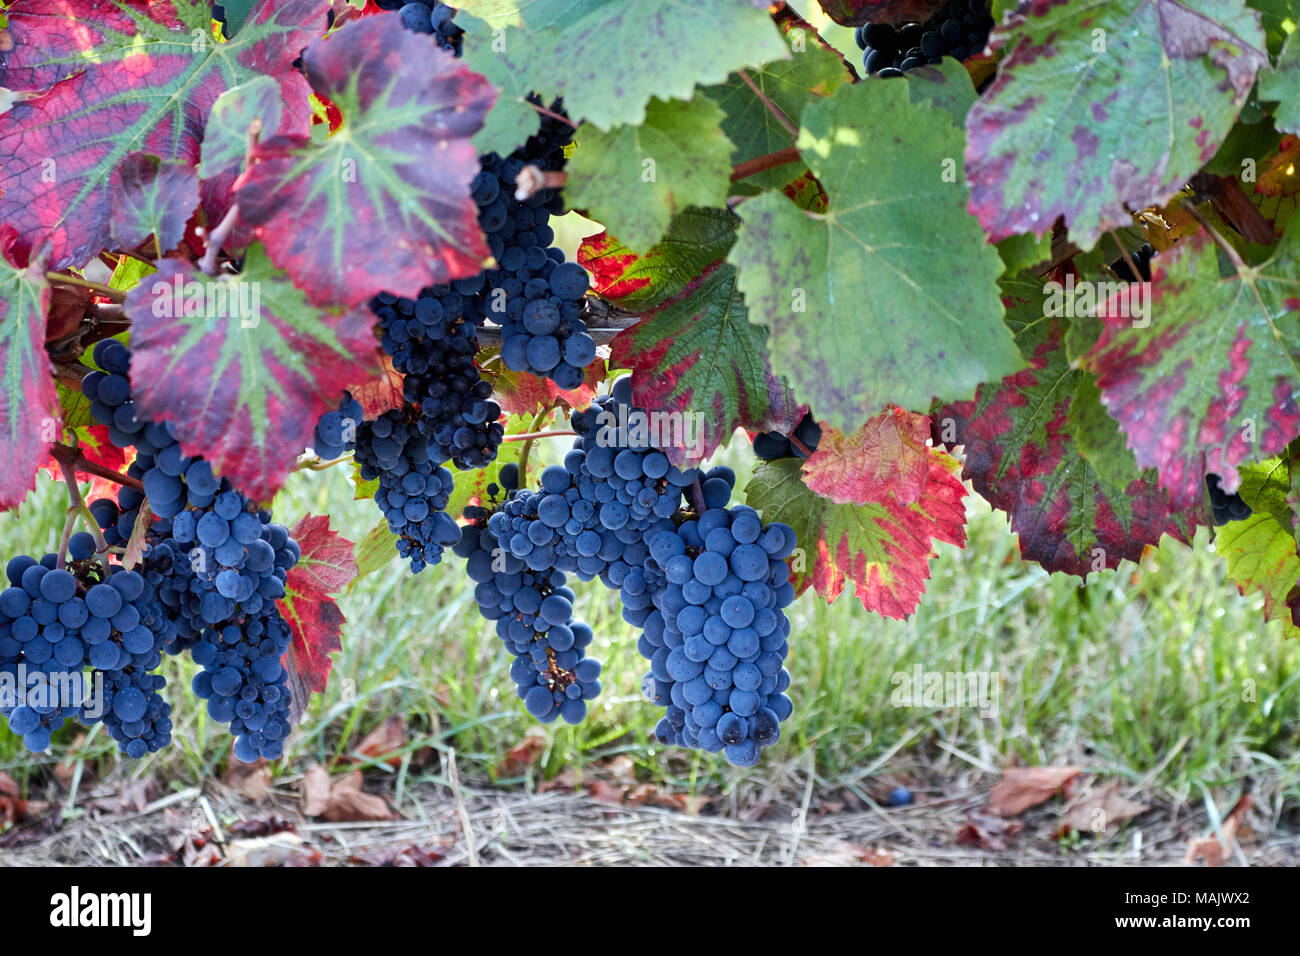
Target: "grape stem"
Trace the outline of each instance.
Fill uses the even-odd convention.
[[[797,147],[791,146],[780,150],[737,164],[730,175],[730,181],[735,182],[779,166],[799,161],[800,155]]]
[[[66,273],[49,271],[45,273],[46,280],[53,283],[69,285],[87,289],[111,299],[118,304],[126,300],[126,293],[116,289],[79,277],[70,275]]]
[[[542,422],[553,412],[557,405],[558,399],[537,413],[530,426],[529,433],[523,436],[524,443],[521,453],[519,464],[519,484],[521,488],[527,486],[527,469],[528,461],[533,444]]]
[[[564,123],[575,129],[580,125],[570,118],[540,105],[526,100],[528,106],[540,114]]]
[[[765,94],[759,88],[745,70],[741,69],[737,71],[741,78],[773,117],[786,131],[793,141],[798,139],[799,130],[779,107]]]
[[[579,433],[569,430],[552,430],[521,434],[507,435],[503,437],[502,441],[506,442],[515,441],[529,441],[537,439],[546,438],[568,436],[575,436]]]
[[[57,442],[51,449],[51,455],[63,468],[72,470],[75,479],[75,471],[81,471],[134,489],[143,493],[143,486],[140,480],[120,473],[87,459],[78,448]]]
[[[707,508],[701,485],[700,479],[696,478],[692,484],[687,490],[687,495],[699,515],[704,514]]]
[[[805,457],[810,457],[815,453],[801,441],[792,433],[788,437],[788,441],[796,448],[804,453]]]
[[[239,207],[236,201],[230,208],[218,226],[209,233],[206,238],[207,243],[204,255],[199,264],[200,269],[207,275],[216,275],[218,267],[217,259],[222,245],[233,231],[238,220],[239,212]]]
[[[1142,281],[1140,273],[1131,255],[1126,249],[1114,231],[1113,230],[1108,233],[1119,248],[1121,257],[1126,264],[1133,278],[1131,281],[1138,282]]]
[[[66,565],[66,556],[70,539],[79,513],[75,508],[69,507],[66,517],[57,554],[56,569],[64,569]]]
[[[96,551],[104,571],[104,578],[106,581],[109,574],[109,567],[106,555],[109,550],[109,546],[97,521],[92,514],[81,493],[74,468],[69,462],[57,458],[59,462],[62,475],[72,502],[71,514],[80,514],[87,524],[96,544]],[[58,560],[62,562],[66,553],[67,540],[61,546]]]
[[[322,471],[351,460],[353,456],[349,455],[345,455],[339,458],[327,461],[323,460],[318,457],[303,460],[297,463],[292,470],[295,471],[310,470],[315,471]]]

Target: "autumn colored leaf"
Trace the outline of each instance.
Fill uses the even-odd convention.
[[[72,430],[77,440],[78,448],[88,461],[116,472],[125,472],[128,462],[128,457],[125,451],[113,444],[109,438],[108,427],[104,425],[81,425]],[[91,484],[85,496],[88,502],[98,498],[110,498],[115,500],[120,485],[108,479],[77,470],[76,474],[78,482]],[[52,480],[62,481],[61,465],[51,455],[43,467]],[[65,431],[71,428],[65,415],[64,425]]]
[[[237,192],[241,216],[254,225],[273,263],[286,270],[314,305],[360,306],[382,290],[414,298],[422,288],[478,273],[490,256],[469,188],[480,167],[471,139],[496,96],[490,85],[449,53],[438,49],[431,37],[404,29],[397,14],[364,18],[311,45],[302,56],[311,88],[337,105],[345,118],[339,130],[319,145],[302,138],[286,148],[268,148],[244,175]]]
[[[1288,604],[1288,596],[1300,580],[1300,565],[1292,512],[1287,501],[1292,485],[1292,468],[1284,458],[1242,466],[1239,493],[1252,510],[1252,515],[1244,520],[1230,522],[1215,530],[1215,549],[1225,560],[1228,575],[1242,594],[1259,593],[1262,597],[1266,619],[1280,621],[1284,637],[1300,637],[1300,630]]]
[[[373,421],[388,411],[401,408],[404,403],[403,385],[404,377],[393,365],[391,357],[376,345],[376,353],[375,366],[380,369],[379,375],[371,375],[362,381],[349,383],[348,390],[361,407],[363,416],[367,421]]]
[[[340,594],[358,573],[352,542],[330,529],[329,517],[308,515],[301,519],[290,532],[301,549],[300,559],[288,573],[284,596],[277,603],[294,637],[284,663],[290,674],[294,723],[305,709],[308,693],[325,691],[332,664],[329,654],[342,649],[341,636],[344,617],[332,595]]]
[[[137,152],[129,154],[118,167],[119,185],[112,195],[110,234],[118,249],[130,250],[138,246],[151,235],[156,236],[157,250],[163,254],[173,249],[184,235],[187,222],[199,203],[199,186],[197,173],[189,163],[171,160],[165,162],[152,155]]]
[[[801,480],[801,462],[791,459],[760,463],[746,489],[746,503],[761,512],[765,522],[783,521],[795,530],[799,545],[791,577],[799,593],[811,586],[829,603],[839,598],[847,580],[864,607],[889,618],[904,619],[916,609],[924,592],[936,541],[964,547],[966,538],[963,501],[966,491],[956,474],[959,465],[939,449],[930,449],[927,484],[918,501],[902,503],[889,491],[870,504],[836,504],[814,494]]]
[[[978,809],[968,813],[967,822],[956,834],[955,841],[958,845],[971,846],[990,851],[1003,851],[1008,849],[1010,838],[1025,828],[1023,823],[996,816],[984,809]]]
[[[381,518],[356,547],[355,557],[357,566],[357,575],[353,583],[389,564],[394,559],[396,552],[397,535],[392,532],[388,525],[386,518]]]
[[[1062,836],[1072,831],[1097,835],[1116,829],[1121,823],[1146,811],[1149,806],[1128,799],[1118,794],[1122,783],[1115,781],[1077,796],[1064,813],[1057,836]]]
[[[0,512],[19,505],[34,486],[38,468],[48,457],[51,444],[59,438],[59,400],[52,377],[52,368],[45,349],[46,314],[52,294],[39,262],[29,268],[8,248],[0,264],[0,436],[5,452],[4,468],[0,470]]]
[[[1254,805],[1254,797],[1248,793],[1241,796],[1221,822],[1216,832],[1212,832],[1205,838],[1191,838],[1188,842],[1188,849],[1183,862],[1187,866],[1193,865],[1200,859],[1204,859],[1207,866],[1214,867],[1221,866],[1229,860],[1238,842],[1238,831],[1247,829],[1243,824],[1244,816]]]
[[[728,260],[736,266],[751,320],[768,327],[773,368],[793,383],[796,397],[816,410],[817,419],[849,433],[891,402],[906,408],[927,408],[933,398],[965,399],[979,383],[1005,375],[1023,364],[1003,319],[996,281],[1002,269],[1000,258],[966,210],[967,187],[941,172],[961,152],[962,132],[948,113],[927,101],[909,102],[909,84],[868,82],[842,87],[831,97],[806,107],[797,147],[827,193],[831,203],[825,215],[805,212],[779,193],[764,193],[739,207],[743,226]],[[917,176],[917,169],[935,169],[934,175]]]
[[[325,411],[337,408],[343,389],[374,374],[376,355],[372,313],[366,308],[326,311],[311,307],[300,290],[274,268],[259,245],[247,251],[242,272],[236,276],[206,277],[189,263],[164,259],[158,273],[129,293],[124,307],[133,322],[132,376],[136,406],[155,421],[170,421],[186,455],[200,455],[255,500],[269,500],[282,484],[299,454],[310,445],[315,423]]]
[[[1059,767],[1012,767],[1005,770],[1002,778],[992,789],[990,796],[990,808],[1000,816],[1015,816],[1030,808],[1046,801],[1066,787],[1082,773],[1082,768],[1071,766]]]
[[[824,427],[818,448],[803,464],[804,482],[811,491],[838,504],[870,504],[892,494],[900,504],[910,504],[920,499],[928,484],[932,454],[928,446],[931,428],[928,417],[894,407],[869,420],[853,435],[845,435],[832,428]]]
[[[388,717],[359,743],[355,752],[361,756],[385,763],[393,767],[399,767],[403,760],[402,750],[406,747],[409,741],[404,718],[398,715]]]
[[[1047,291],[1039,280],[1024,275],[1003,285],[1008,310],[1007,323],[1016,333],[1016,342],[1030,363],[1027,369],[979,388],[973,401],[949,404],[934,413],[935,438],[950,447],[964,446],[963,474],[983,498],[1008,514],[1023,556],[1051,571],[1061,571],[1082,576],[1140,558],[1146,545],[1159,543],[1162,533],[1188,543],[1196,524],[1209,521],[1203,499],[1177,508],[1149,471],[1126,486],[1110,485],[1080,453],[1070,426],[1071,405],[1085,373],[1072,368],[1063,344],[1067,320],[1044,317]]]
[[[1256,181],[1247,188],[1247,196],[1266,220],[1273,225],[1275,233],[1281,237],[1300,204],[1300,136],[1288,135],[1282,137],[1277,149],[1260,164]]]
[[[560,389],[550,378],[541,378],[526,372],[516,372],[505,367],[503,363],[497,363],[490,374],[494,390],[494,398],[507,415],[531,416],[559,401],[563,406],[581,411],[589,407],[606,375],[607,370],[604,362],[597,360],[584,369],[584,382],[575,389],[569,390]]]
[[[972,188],[971,208],[993,241],[1026,231],[1042,237],[1064,215],[1072,240],[1085,250],[1092,248],[1105,230],[1132,222],[1129,210],[1162,203],[1176,193],[1215,154],[1237,117],[1258,73],[1269,64],[1259,17],[1240,0],[1197,0],[1194,6],[1173,0],[1114,0],[1108,3],[1021,3],[993,33],[989,44],[1001,59],[996,78],[967,116],[966,173]],[[1139,110],[1131,105],[1134,90],[1162,91]]]
[[[870,22],[902,23],[927,21],[944,6],[945,0],[822,0],[821,5],[823,11],[835,22],[847,26],[856,26]]]
[[[1208,471],[1220,475],[1226,492],[1237,490],[1237,465],[1279,453],[1300,431],[1300,332],[1295,329],[1300,306],[1300,225],[1293,224],[1269,261],[1260,266],[1222,276],[1218,247],[1205,235],[1194,236],[1153,261],[1149,320],[1136,320],[1120,296],[1113,296],[1097,310],[1104,327],[1099,341],[1083,361],[1095,372],[1106,408],[1121,427],[1140,467],[1155,467],[1175,506],[1190,507],[1203,499],[1203,477]]]
[[[606,230],[583,239],[578,251],[577,260],[591,275],[593,291],[610,299],[618,299],[627,296],[651,284],[652,279],[647,275],[624,276],[630,267],[642,258],[608,235]]]
[[[205,179],[242,170],[248,150],[251,126],[258,123],[260,139],[270,138],[281,131],[285,106],[276,83],[270,76],[258,75],[244,83],[223,92],[213,105],[204,132],[199,173]],[[304,120],[300,135],[307,134]]]
[[[207,41],[211,4],[192,0],[144,4],[119,0],[25,0],[6,11],[14,49],[0,55],[0,87],[40,94],[17,102],[7,114],[0,135],[0,221],[15,225],[28,249],[48,242],[53,268],[82,265],[110,245],[113,196],[122,186],[123,143],[167,161],[197,162],[206,116],[221,92],[261,72],[287,88],[306,86],[291,66],[299,51],[319,32],[326,5],[322,0],[262,0],[239,35],[225,45]]]

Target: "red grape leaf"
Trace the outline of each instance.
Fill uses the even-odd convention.
[[[794,528],[799,542],[792,564],[792,580],[800,593],[811,586],[830,603],[838,598],[848,580],[865,608],[889,618],[904,619],[916,609],[925,590],[935,541],[965,546],[965,488],[956,475],[958,464],[942,450],[928,449],[928,480],[919,500],[906,505],[886,490],[878,500],[864,504],[836,504],[814,494],[800,479],[801,461],[789,459],[760,463],[746,489],[747,503],[761,512],[765,522],[782,521]]]
[[[1291,466],[1284,457],[1242,466],[1240,496],[1252,508],[1253,514],[1245,520],[1230,522],[1215,530],[1215,549],[1225,560],[1228,575],[1237,585],[1242,595],[1257,591],[1263,597],[1265,618],[1281,620],[1284,637],[1300,637],[1300,630],[1293,618],[1290,596],[1300,580],[1300,559],[1297,555],[1295,532],[1292,527],[1293,513],[1287,500],[1293,480]]]
[[[379,376],[372,376],[359,383],[354,382],[347,388],[361,406],[363,418],[373,421],[388,411],[400,408],[404,403],[403,388],[404,376],[394,367],[390,356],[377,346],[375,365],[381,370]]]
[[[585,367],[583,384],[572,390],[562,390],[549,378],[544,379],[525,372],[515,372],[498,363],[491,377],[495,399],[506,414],[530,416],[558,401],[571,408],[581,411],[589,407],[606,375],[606,364],[598,360]]]
[[[290,533],[302,550],[299,560],[289,572],[285,584],[285,596],[276,602],[294,637],[283,663],[290,674],[293,718],[295,724],[306,706],[307,693],[325,691],[333,661],[328,655],[342,649],[341,636],[345,619],[333,596],[343,591],[358,574],[353,543],[332,530],[327,516],[308,515],[299,520]]]
[[[845,435],[828,426],[823,428],[818,448],[803,464],[804,482],[812,492],[839,504],[852,503],[869,504],[892,492],[901,505],[919,501],[928,483],[931,452],[927,446],[931,429],[928,417],[893,407],[867,421],[854,435]]]
[[[1206,523],[1203,494],[1195,507],[1176,507],[1149,471],[1123,488],[1106,482],[1080,453],[1071,429],[1070,407],[1085,372],[1071,368],[1064,344],[1064,320],[1044,317],[1045,287],[1031,276],[1004,282],[1007,323],[1016,333],[1018,345],[1030,363],[1029,367],[978,389],[974,400],[947,405],[933,415],[935,438],[951,447],[964,445],[964,476],[991,505],[1007,512],[1025,558],[1036,561],[1049,571],[1061,571],[1085,577],[1091,571],[1117,567],[1121,559],[1139,560],[1146,545],[1158,543],[1163,533],[1187,543],[1197,523]]]
[[[624,278],[624,274],[640,257],[608,235],[606,230],[583,239],[578,249],[577,260],[592,276],[592,290],[605,297],[614,300],[628,296],[651,283],[650,277],[643,275]]]
[[[870,22],[898,23],[927,21],[944,6],[945,0],[821,0],[821,6],[826,15],[837,23],[847,26],[856,26]]]
[[[128,462],[127,453],[110,442],[107,425],[90,425],[72,429],[76,436],[79,449],[89,461],[116,472],[125,472]],[[90,482],[90,488],[85,497],[88,502],[98,498],[111,498],[115,500],[119,485],[111,480],[77,470],[76,474],[79,482]],[[62,481],[61,465],[51,456],[43,467],[53,481]],[[68,431],[68,423],[65,416],[64,427]]]
[[[1144,322],[1127,317],[1130,311],[1120,296],[1111,297],[1097,309],[1103,325],[1102,335],[1084,361],[1096,374],[1104,405],[1121,428],[1141,468],[1154,467],[1176,506],[1188,507],[1204,498],[1203,478],[1207,471],[1221,475],[1224,491],[1234,492],[1238,485],[1237,464],[1278,454],[1300,431],[1300,335],[1295,326],[1300,307],[1300,226],[1295,220],[1266,263],[1222,278],[1218,247],[1204,235],[1193,236],[1154,260],[1150,317]]]
[[[189,0],[147,4],[130,0],[19,0],[6,10],[14,49],[0,55],[0,87],[44,93],[17,103],[6,115],[0,138],[0,221],[15,224],[28,246],[49,242],[53,267],[80,266],[109,246],[112,196],[120,184],[119,164],[132,149],[168,159],[196,163],[205,120],[219,94],[257,72],[270,74],[287,87],[304,84],[290,64],[321,27],[325,6],[322,0],[263,0],[235,39],[222,45],[207,40],[211,4]]]
[[[22,261],[13,250],[13,230],[5,226],[5,257],[0,262],[0,441],[4,449],[4,468],[0,470],[0,512],[17,506],[34,486],[38,467],[48,458],[50,446],[60,435],[58,396],[52,376],[52,368],[44,346],[47,311],[52,293],[39,260],[31,267],[17,265]]]
[[[1300,136],[1287,135],[1282,137],[1277,150],[1260,164],[1257,181],[1246,190],[1248,198],[1254,203],[1263,217],[1274,226],[1275,233],[1281,236],[1300,203]]]
[[[1240,0],[1197,0],[1195,7],[1173,0],[1114,0],[1108,3],[1023,3],[992,33],[991,46],[1002,58],[995,80],[967,116],[966,174],[972,188],[971,208],[993,241],[1024,231],[1042,237],[1064,215],[1072,240],[1089,250],[1106,229],[1132,224],[1130,210],[1165,203],[1215,154],[1234,123],[1259,71],[1269,65],[1259,15]],[[1134,91],[1144,91],[1143,108],[1133,108]]]
[[[129,154],[118,167],[119,186],[112,195],[110,234],[119,249],[134,249],[151,235],[156,237],[158,250],[162,255],[173,249],[184,235],[186,224],[199,202],[198,175],[191,164],[178,161],[163,161],[152,155],[137,152]]]
[[[314,305],[360,305],[382,290],[414,298],[422,288],[478,273],[490,256],[469,187],[480,168],[471,138],[496,96],[491,85],[424,35],[404,29],[397,14],[364,18],[311,45],[302,57],[311,88],[339,106],[345,120],[339,130],[318,146],[301,137],[287,147],[262,150],[236,190],[242,218],[255,225],[272,261],[288,272]]]
[[[153,420],[170,421],[186,455],[201,455],[253,499],[269,500],[281,485],[299,454],[309,445],[319,415],[337,406],[342,390],[377,373],[372,313],[366,308],[326,311],[308,305],[302,292],[273,267],[260,245],[249,247],[241,274],[214,278],[203,275],[189,263],[165,259],[156,273],[129,294],[124,308],[132,320],[132,376],[136,406]]]

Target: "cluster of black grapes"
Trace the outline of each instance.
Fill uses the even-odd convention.
[[[790,435],[779,432],[763,432],[755,436],[752,443],[753,451],[758,458],[765,460],[775,460],[789,458],[807,458],[817,450],[821,436],[821,429],[810,413],[806,413]]]
[[[1227,494],[1220,487],[1220,476],[1211,473],[1204,476],[1212,511],[1214,524],[1219,527],[1231,521],[1242,520],[1252,517],[1253,511],[1238,493]]]
[[[863,51],[863,64],[866,74],[882,77],[902,76],[911,69],[927,64],[938,64],[945,55],[962,61],[984,49],[995,20],[989,15],[989,0],[950,0],[929,22],[898,25],[883,23],[869,23],[857,28],[855,36],[858,45]]]
[[[1121,281],[1126,282],[1142,281],[1151,282],[1151,261],[1156,255],[1154,247],[1147,243],[1130,255],[1139,274],[1135,276],[1126,259],[1123,256],[1111,263],[1110,268]]]
[[[82,386],[96,421],[108,425],[113,444],[136,451],[126,475],[140,480],[144,493],[127,485],[118,490],[117,501],[99,500],[89,506],[111,546],[128,542],[145,502],[153,518],[146,529],[143,574],[164,609],[169,632],[161,649],[175,654],[187,649],[204,670],[193,680],[194,693],[208,700],[209,715],[230,727],[235,737],[235,755],[244,762],[281,756],[290,727],[290,694],[282,659],[290,644],[290,633],[275,602],[284,595],[287,576],[301,552],[287,530],[223,478],[216,478],[208,461],[184,455],[169,423],[154,423],[137,417],[130,395],[130,352],[119,343],[109,340],[98,343],[93,356],[100,368],[85,375]],[[323,444],[337,439],[340,452],[348,443],[347,424],[360,410],[348,395],[339,411],[322,418]]]
[[[357,400],[345,392],[339,408],[324,413],[315,427],[312,448],[321,459],[329,461],[338,459],[354,450],[357,431],[363,419],[362,407]]]
[[[383,11],[398,11],[404,26],[411,31],[433,35],[439,47],[457,56],[461,54],[463,30],[454,23],[455,9],[442,2],[425,3],[402,0],[376,0],[376,5]]]
[[[753,766],[762,748],[778,739],[780,722],[791,712],[784,666],[790,624],[783,611],[795,596],[786,559],[795,545],[794,531],[784,524],[764,525],[751,507],[728,507],[736,478],[729,468],[679,470],[651,441],[645,412],[633,406],[626,376],[587,410],[573,413],[570,420],[577,437],[562,465],[544,469],[538,490],[519,489],[516,467],[502,468],[501,481],[508,491],[504,501],[466,513],[474,520],[461,545],[480,608],[517,657],[512,672],[528,711],[541,719],[581,719],[586,708],[575,703],[594,695],[598,664],[584,664],[572,619],[572,593],[564,585],[566,571],[619,589],[624,619],[644,630],[637,646],[652,668],[642,685],[648,699],[666,709],[655,733],[662,742],[721,752],[736,766]],[[692,505],[683,504],[685,489],[692,489]]]

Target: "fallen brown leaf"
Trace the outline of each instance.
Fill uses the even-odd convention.
[[[893,865],[895,861],[895,854],[889,851],[882,851],[845,842],[840,842],[828,850],[820,853],[812,854],[800,860],[798,866],[813,867],[835,867],[852,866],[862,863],[883,867]]]
[[[296,823],[277,816],[273,814],[268,816],[251,820],[243,820],[235,822],[227,830],[229,836],[233,839],[246,839],[269,836],[282,832],[296,832]]]
[[[304,845],[303,839],[294,832],[280,832],[266,836],[234,840],[227,845],[226,854],[228,865],[238,867],[266,867],[282,865],[301,851]]]
[[[128,781],[112,794],[97,798],[88,804],[92,808],[110,814],[134,813],[144,809],[155,799],[159,790],[156,779],[151,775]]]
[[[993,812],[1002,816],[1015,816],[1030,808],[1048,800],[1082,772],[1082,768],[1071,766],[1061,767],[1017,767],[1005,769],[1003,779],[993,786],[990,796],[990,805]]]
[[[1221,831],[1224,839],[1222,843],[1213,831],[1205,838],[1189,840],[1188,850],[1184,860],[1184,865],[1192,865],[1199,859],[1204,859],[1206,864],[1211,867],[1222,866],[1231,856],[1234,842],[1239,842],[1239,828],[1243,831],[1249,829],[1240,826],[1244,815],[1253,805],[1253,797],[1249,794],[1243,794],[1221,823]]]
[[[435,866],[444,860],[453,843],[448,838],[436,843],[418,845],[414,844],[400,848],[386,847],[353,855],[347,861],[351,864],[362,866],[387,867],[426,867]]]
[[[593,798],[601,802],[616,804],[621,804],[628,791],[627,787],[614,785],[602,780],[595,780],[588,785],[588,791]]]
[[[253,764],[245,764],[231,756],[226,773],[222,778],[221,783],[234,792],[255,803],[260,803],[268,797],[271,784],[271,774],[269,762],[265,760],[260,760]]]
[[[1077,797],[1066,809],[1057,833],[1058,839],[1066,835],[1069,830],[1097,834],[1118,828],[1119,824],[1146,811],[1148,806],[1119,796],[1120,782],[1115,781]]]
[[[1007,849],[1009,839],[1024,828],[1024,823],[1006,819],[989,812],[987,807],[969,812],[967,824],[957,832],[956,841],[959,845],[972,845],[982,849],[999,851]]]
[[[332,783],[328,803],[321,816],[331,822],[353,822],[395,819],[399,816],[382,797],[362,792],[362,774],[358,769]]]
[[[521,775],[540,758],[546,747],[546,737],[541,733],[533,730],[511,749],[495,769],[496,777],[515,777]]]
[[[583,779],[581,771],[567,767],[562,770],[551,780],[540,783],[538,787],[539,792],[545,793],[553,790],[576,791],[582,787]]]
[[[16,783],[6,771],[0,771],[0,824],[13,824],[25,818],[28,814],[28,803],[20,795],[20,789]]]
[[[398,752],[406,746],[409,740],[403,718],[399,716],[391,716],[364,738],[358,748],[359,754],[374,759],[388,758],[382,761],[395,768],[400,765],[403,758]]]
[[[310,817],[317,817],[323,814],[329,803],[330,783],[328,772],[317,763],[307,768],[299,787],[302,798],[304,815]]]

